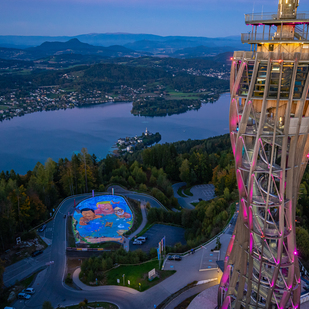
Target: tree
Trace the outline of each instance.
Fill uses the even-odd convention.
[[[146,185],[144,184],[140,184],[139,189],[141,191],[145,191],[145,193],[148,189]]]
[[[104,192],[105,190],[105,186],[102,184],[100,184],[98,189],[100,193],[101,192]]]
[[[128,177],[128,183],[130,186],[130,187],[134,188],[136,185],[136,183],[131,175]]]
[[[230,193],[229,188],[226,187],[224,190],[224,199],[227,201],[231,200],[230,199]]]
[[[187,185],[189,185],[191,181],[191,175],[189,163],[188,159],[185,159],[182,163],[180,168],[179,169],[180,173],[179,176],[181,180],[187,183]]]
[[[88,274],[87,277],[88,282],[93,282],[95,280],[95,276],[93,270],[91,269]]]
[[[149,182],[151,186],[155,186],[157,184],[157,180],[155,176],[154,178],[154,175],[151,175]]]
[[[297,227],[296,230],[296,236],[297,248],[299,249],[301,257],[302,256],[306,261],[309,257],[309,235],[308,231],[301,227]]]

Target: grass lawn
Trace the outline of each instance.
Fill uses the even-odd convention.
[[[120,283],[119,285],[123,286],[123,274],[125,274],[125,285],[140,291],[144,291],[153,286],[161,282],[168,277],[177,272],[173,270],[163,271],[158,271],[159,264],[159,263],[156,259],[155,261],[148,262],[143,264],[131,266],[130,265],[126,266],[121,266],[117,268],[111,270],[106,273],[106,285],[117,285],[117,279],[120,279]],[[155,268],[159,274],[159,278],[155,278],[151,283],[148,279],[148,272]],[[128,284],[128,280],[130,280],[130,286]],[[139,283],[141,284],[139,290]]]
[[[171,96],[166,98],[167,100],[170,99],[176,100],[179,99],[192,99],[196,100],[200,99],[199,93],[187,93],[171,91],[168,91],[168,94]]]
[[[183,190],[184,194],[186,194],[188,196],[193,196],[193,195],[190,190],[191,190],[192,187],[191,187],[184,189],[184,192]]]
[[[88,303],[87,306],[82,307],[85,308],[92,308],[99,307],[105,309],[117,309],[119,308],[115,305],[107,302],[90,302],[92,303]],[[72,306],[66,307],[64,308],[71,309],[77,309],[82,308],[78,305],[74,305]],[[83,301],[81,298],[81,302]]]
[[[191,205],[193,205],[195,207],[200,203],[198,202],[192,202]]]
[[[19,285],[21,285],[25,288],[26,288],[31,284],[34,279],[34,278],[37,274],[39,272],[37,272],[35,273],[29,277],[20,282]]]
[[[6,110],[10,107],[9,106],[5,105],[0,105],[0,110]]]
[[[182,191],[184,187],[180,187],[177,191],[177,194],[180,196],[185,198],[187,196],[184,195]]]
[[[141,236],[152,227],[155,223],[148,223],[148,221],[142,231],[138,234],[135,236],[137,237]]]

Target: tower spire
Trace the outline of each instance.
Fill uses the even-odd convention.
[[[296,18],[297,10],[297,8],[299,4],[299,0],[279,0],[278,9],[278,17],[279,19],[284,18],[293,19],[291,18]]]

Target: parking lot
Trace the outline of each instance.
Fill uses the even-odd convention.
[[[157,248],[158,246],[159,241],[165,236],[166,244],[166,246],[174,246],[176,243],[181,242],[182,244],[186,244],[185,237],[184,239],[184,234],[185,230],[183,228],[164,225],[158,224],[157,224],[153,226],[141,236],[147,236],[147,241],[141,245],[133,245],[133,241],[131,239],[130,242],[130,250],[133,251],[139,249],[141,249],[146,252],[149,252],[151,248]]]

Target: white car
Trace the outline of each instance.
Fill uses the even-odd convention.
[[[142,245],[143,243],[143,242],[138,240],[134,240],[133,243],[135,245]]]
[[[147,238],[148,237],[141,236],[135,239],[138,241],[145,242],[146,242]]]
[[[35,293],[35,289],[33,288],[27,288],[23,290],[22,289],[22,293],[30,294],[34,294]]]
[[[18,295],[18,299],[26,299],[27,300],[31,298],[31,295],[24,293],[19,293]]]

